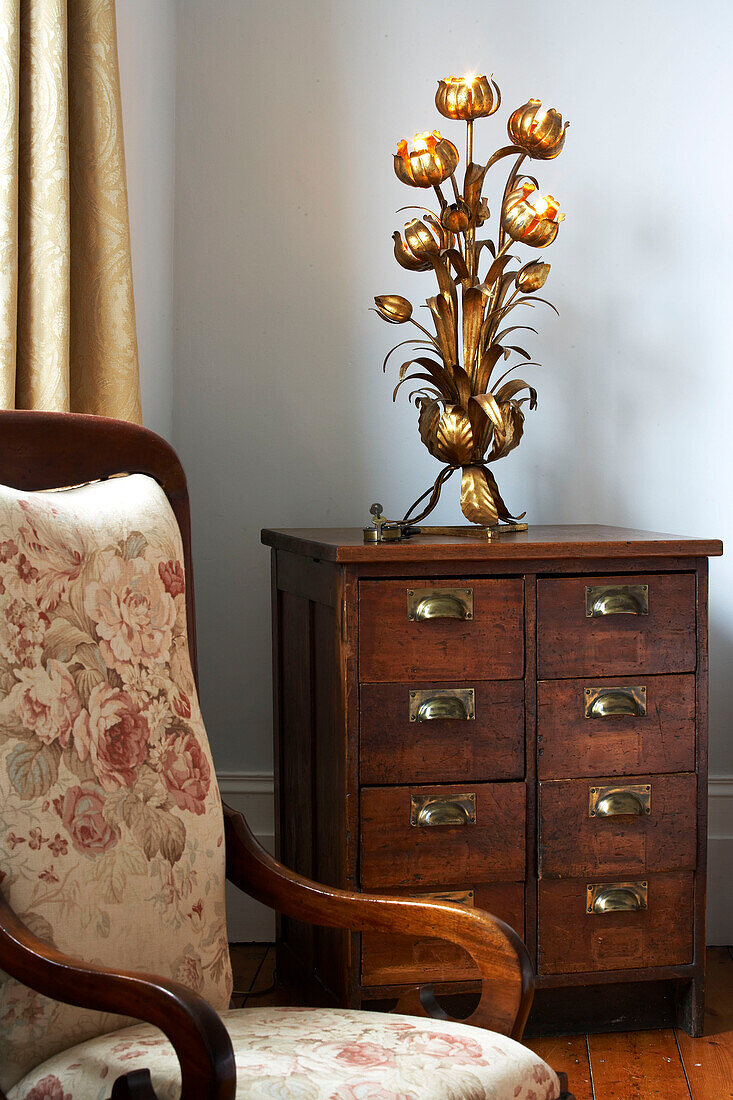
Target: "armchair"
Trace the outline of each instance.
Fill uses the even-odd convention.
[[[282,866],[257,844],[241,815],[222,807],[196,693],[196,654],[188,495],[183,470],[170,445],[144,428],[93,416],[0,411],[0,971],[0,1100],[229,1100],[235,1096],[291,1099],[410,1100],[421,1096],[503,1100],[571,1100],[564,1080],[519,1043],[532,1000],[533,976],[526,949],[511,928],[488,914],[451,904],[358,894],[311,882]],[[228,1009],[231,987],[224,908],[224,877],[277,911],[317,924],[363,930],[429,934],[461,944],[475,960],[483,979],[479,1004],[465,1021],[451,1020],[426,987],[414,990],[391,1014],[335,1009]]]

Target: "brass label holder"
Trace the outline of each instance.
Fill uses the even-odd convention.
[[[476,796],[474,792],[450,796],[411,796],[410,807],[410,825],[414,827],[463,826],[476,824]]]
[[[651,806],[652,788],[651,784],[625,784],[599,787],[593,786],[589,787],[589,817],[604,818],[627,815],[641,817],[651,815]]]
[[[588,883],[586,889],[586,912],[590,915],[600,915],[625,912],[631,913],[646,910],[648,906],[648,886],[646,881],[631,881],[629,882],[601,883]]]
[[[409,691],[408,713],[410,722],[418,722],[452,720],[475,720],[475,692],[474,688],[462,689],[415,689]]]

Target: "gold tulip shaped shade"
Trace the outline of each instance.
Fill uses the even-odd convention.
[[[507,128],[509,137],[513,144],[522,150],[533,159],[553,159],[558,156],[563,147],[568,123],[563,126],[562,117],[555,108],[543,109],[539,99],[530,99],[527,103],[515,110],[509,118]]]
[[[411,270],[429,270],[433,262],[438,259],[440,252],[448,246],[448,235],[444,230],[439,220],[433,214],[426,214],[423,219],[417,218],[411,219],[404,227],[404,240],[398,231],[393,234],[395,258],[402,267]]]
[[[534,247],[546,247],[554,241],[557,235],[560,221],[566,216],[559,211],[559,204],[551,195],[541,196],[534,185],[526,180],[521,186],[511,191],[504,201],[501,218],[502,227],[509,237],[518,242]]]
[[[374,298],[376,308],[381,318],[389,323],[398,324],[406,323],[411,319],[413,311],[412,305],[404,296],[396,295],[382,295]]]
[[[443,138],[439,131],[416,133],[413,140],[413,149],[410,153],[406,140],[400,140],[394,159],[395,173],[402,182],[415,187],[425,188],[437,186],[453,174],[458,164],[459,156],[456,146],[447,139]]]
[[[488,117],[497,111],[501,102],[501,93],[493,78],[489,81],[485,75],[469,75],[460,77],[452,76],[439,80],[435,98],[435,103],[438,110],[444,117],[455,120],[472,121],[481,117]]]

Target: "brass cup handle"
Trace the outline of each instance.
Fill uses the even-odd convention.
[[[586,616],[595,618],[623,614],[648,615],[648,585],[611,585],[609,586],[586,586]]]
[[[642,816],[645,811],[641,800],[634,792],[618,791],[610,794],[601,799],[597,805],[595,816],[600,817],[606,817],[626,815]]]
[[[473,619],[474,591],[472,587],[464,588],[451,588],[437,587],[433,588],[406,589],[406,611],[408,621],[426,622],[435,619],[448,619],[464,621]]]
[[[411,690],[409,694],[409,720],[415,722],[440,721],[448,720],[467,721],[475,718],[475,693],[473,688],[467,689],[433,689]]]
[[[475,793],[460,796],[448,797],[421,797],[411,796],[411,809],[410,824],[419,827],[452,826],[464,826],[476,823]]]
[[[587,886],[587,913],[595,915],[622,912],[638,912],[647,908],[647,883],[623,883],[591,886]]]
[[[421,622],[436,619],[446,619],[467,620],[467,608],[464,602],[452,594],[437,594],[424,597],[418,602],[415,612],[415,620]]]
[[[585,712],[585,717],[593,719],[621,717],[646,717],[646,686],[639,685],[603,688],[586,688],[584,696]]]

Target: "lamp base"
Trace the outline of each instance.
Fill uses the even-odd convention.
[[[466,525],[448,526],[432,526],[384,521],[363,529],[365,543],[388,543],[406,541],[418,536],[433,537],[470,538],[489,541],[506,534],[526,531],[529,526],[525,523],[500,523],[493,526]]]

